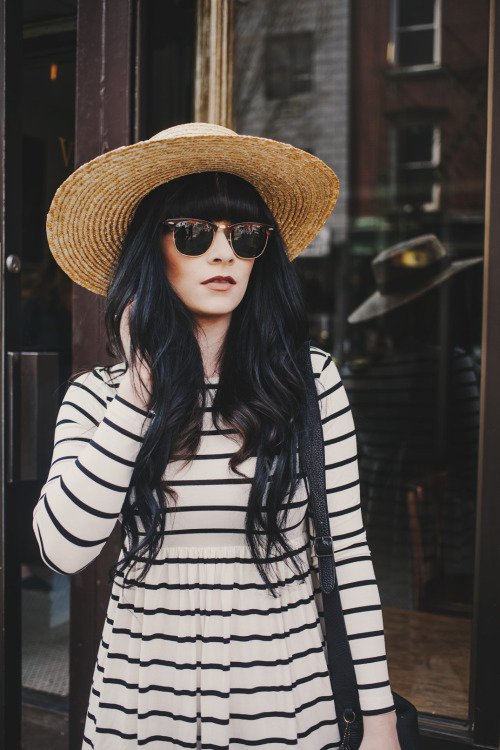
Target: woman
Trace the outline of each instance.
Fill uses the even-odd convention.
[[[157,748],[338,748],[339,734],[327,665],[317,564],[309,542],[312,529],[305,485],[297,470],[296,425],[305,391],[294,357],[307,336],[307,319],[295,270],[290,262],[318,232],[333,207],[338,191],[336,175],[317,158],[280,142],[240,135],[221,127],[198,123],[173,127],[147,141],[110,152],[81,167],[56,194],[48,219],[48,235],[53,255],[75,281],[106,296],[105,322],[114,363],[80,374],[70,383],[58,416],[52,465],[34,512],[33,526],[45,563],[58,573],[79,573],[96,558],[119,519],[122,526],[122,550],[113,570],[113,585],[90,693],[83,745],[103,750],[144,745]],[[342,603],[356,670],[364,727],[362,750],[398,750],[395,713],[388,676],[380,601],[360,509],[355,433],[349,405],[335,364],[326,350],[310,347],[323,418],[328,497]],[[311,202],[305,214],[294,192],[306,199],[308,188]],[[217,276],[232,277],[226,284],[206,281]],[[115,227],[127,225],[121,238]],[[124,222],[129,205],[135,209]]]

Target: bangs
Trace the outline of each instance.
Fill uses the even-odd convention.
[[[168,210],[169,218],[184,217],[203,219],[214,221],[227,220],[231,222],[246,221],[260,221],[275,224],[273,217],[264,201],[254,186],[239,176],[229,173],[212,171],[184,175],[169,182],[170,190],[168,201]]]

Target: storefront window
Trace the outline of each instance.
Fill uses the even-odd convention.
[[[318,156],[334,169],[340,180],[340,199],[319,236],[296,261],[307,298],[312,339],[334,357],[348,392],[357,430],[362,509],[382,601],[392,687],[414,703],[421,713],[467,719],[476,505],[481,338],[488,35],[488,2],[391,0],[350,2],[241,0],[235,3],[235,55],[234,130],[290,142]]]

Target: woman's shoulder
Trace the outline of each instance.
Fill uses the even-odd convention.
[[[87,394],[93,395],[104,407],[113,396],[126,370],[125,362],[119,362],[111,365],[97,365],[92,368],[75,373],[70,379],[68,385],[68,392],[71,388],[71,398],[85,398]]]
[[[100,366],[96,366],[93,370],[95,376],[103,381],[111,389],[116,390],[120,384],[121,380],[127,369],[124,361],[117,362],[110,365]]]
[[[315,376],[321,378],[326,371],[331,372],[337,371],[336,365],[334,360],[329,352],[311,343],[310,346],[310,352],[312,367]]]
[[[316,345],[310,344],[310,352],[312,367],[316,380],[316,384],[319,397],[327,396],[331,393],[334,394],[343,389],[342,379],[336,363],[332,355],[327,351]]]

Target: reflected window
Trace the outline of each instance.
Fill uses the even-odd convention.
[[[393,0],[394,5],[393,10],[395,21],[395,62],[400,66],[413,66],[439,64],[440,60],[439,47],[440,25],[440,0]]]
[[[284,98],[296,94],[311,91],[312,87],[312,67],[313,35],[309,31],[290,34],[271,34],[267,36],[265,44],[265,94],[267,99],[275,99]]]
[[[394,175],[395,179],[394,192],[396,204],[406,210],[417,208],[428,211],[439,209],[440,184],[437,178],[437,170],[440,160],[440,128],[431,123],[416,123],[412,122],[396,128],[393,133],[395,144],[394,152],[395,156]]]

